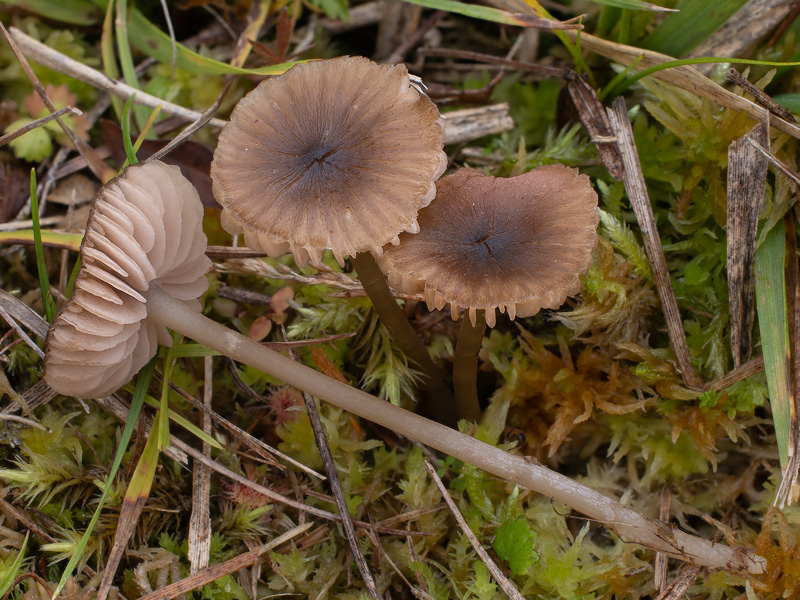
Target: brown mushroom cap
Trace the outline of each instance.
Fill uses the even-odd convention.
[[[206,238],[202,231],[203,210],[197,191],[177,168],[157,161],[130,167],[99,190],[91,211],[81,249],[81,269],[76,279],[73,298],[57,313],[46,339],[45,381],[58,393],[86,398],[99,398],[114,392],[127,382],[155,355],[157,343],[171,346],[171,338],[166,328],[147,321],[146,298],[142,295],[154,284],[196,310],[201,308],[197,299],[208,287],[207,273],[212,263],[205,255]]]
[[[495,178],[466,168],[438,181],[436,200],[419,213],[420,234],[401,234],[399,245],[385,248],[381,265],[393,287],[408,293],[424,293],[429,308],[440,310],[449,302],[453,318],[458,319],[459,307],[468,308],[474,324],[476,310],[485,310],[487,325],[495,325],[495,308],[508,312],[509,317],[533,315],[542,308],[555,308],[580,287],[578,276],[591,265],[598,221],[597,196],[586,175],[562,165],[547,165],[513,178]]]
[[[319,263],[324,249],[331,249],[340,263],[346,255],[371,250],[377,254],[386,243],[396,242],[399,232],[417,232],[416,213],[435,197],[434,182],[445,169],[447,160],[443,152],[444,132],[437,107],[411,85],[405,65],[376,64],[364,57],[346,57],[294,66],[284,75],[264,81],[239,102],[220,136],[211,170],[215,195],[227,213],[223,221],[230,230],[244,229],[246,243],[275,256],[291,251],[299,263]]]

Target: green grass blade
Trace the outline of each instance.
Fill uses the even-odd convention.
[[[747,0],[682,0],[677,7],[678,11],[667,16],[664,20],[644,42],[645,48],[673,56],[682,56],[705,40],[720,27],[737,11],[745,4]]]
[[[106,75],[113,80],[117,80],[120,76],[116,61],[116,55],[114,47],[114,29],[113,25],[114,1],[109,0],[105,13],[100,43],[103,68]],[[122,118],[122,114],[123,104],[121,99],[115,95],[111,95],[111,99],[115,114],[120,121]]]
[[[201,441],[207,443],[216,449],[223,449],[222,445],[214,438],[207,434],[185,418],[173,410],[168,408],[168,415],[170,420],[182,427]],[[144,400],[148,405],[157,409],[161,407],[160,402],[148,394]]]
[[[137,9],[132,8],[128,10],[127,32],[129,40],[138,50],[166,64],[172,64],[173,46],[170,37],[145,18]],[[254,69],[239,68],[203,56],[190,50],[181,44],[177,44],[177,52],[176,67],[187,71],[209,75],[235,74],[276,75],[283,73],[295,64],[307,62],[308,61],[297,61]]]
[[[135,89],[141,89],[135,67],[128,37],[128,27],[127,22],[128,14],[128,4],[127,0],[116,0],[116,9],[115,32],[117,51],[120,65],[125,82],[131,87]],[[133,105],[133,111],[138,129],[141,131],[147,119],[147,111],[146,107]]]
[[[82,238],[82,234],[48,231],[40,231],[39,235],[43,246],[47,246],[76,251],[80,249]],[[25,244],[35,244],[35,234],[33,229],[30,230],[4,231],[0,231],[0,245]]]
[[[791,112],[796,113],[800,113],[800,94],[783,94],[772,97],[777,102],[782,106]]]
[[[101,14],[99,10],[90,2],[86,0],[4,0],[4,4],[20,8],[51,20],[74,25],[89,26],[97,24]]]
[[[94,514],[72,557],[66,567],[52,598],[57,598],[66,583],[73,573],[88,543],[106,500],[131,438],[141,410],[157,359],[153,358],[139,373],[132,399],[128,418],[123,429],[113,464],[108,475],[107,484],[104,489]]]
[[[756,304],[767,382],[781,465],[785,466],[787,458],[791,417],[792,398],[788,368],[789,360],[789,340],[786,301],[784,262],[785,258],[785,238],[783,221],[779,221],[768,233],[762,245],[757,249],[755,257],[756,293]]]
[[[627,9],[647,11],[672,11],[677,10],[662,7],[643,0],[590,0],[594,3],[612,7]]]
[[[128,165],[133,164],[130,159],[132,155],[135,160],[136,158],[136,154],[144,141],[161,110],[162,106],[160,103],[152,112],[139,135],[130,152],[127,145],[130,141],[130,131],[126,132],[123,126],[123,141],[128,140],[126,144],[126,155],[128,157],[120,170],[121,173]],[[123,123],[128,122],[128,119],[123,119]],[[132,96],[129,101],[133,99]]]
[[[5,598],[15,581],[22,567],[25,556],[28,541],[30,533],[30,530],[26,535],[22,545],[15,559],[11,565],[6,571],[0,575],[0,598]]]
[[[173,349],[173,356],[176,358],[181,358],[186,357],[195,358],[209,356],[220,356],[219,352],[201,344],[193,343],[186,343],[184,344],[176,345]]]
[[[31,195],[31,212],[33,224],[33,234],[39,281],[45,315],[48,323],[51,323],[56,313],[55,306],[52,296],[44,257],[39,217],[38,197],[36,187],[37,186],[35,169],[31,168],[31,175],[30,185]]]
[[[126,160],[121,169],[121,172],[126,166],[138,164],[138,162],[131,138],[130,117],[131,110],[135,97],[135,93],[126,101],[123,108],[122,127],[122,138],[126,156]]]

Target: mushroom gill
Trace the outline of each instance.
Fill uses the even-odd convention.
[[[441,309],[450,304],[452,317],[457,320],[460,308],[467,308],[474,325],[478,309],[484,311],[487,325],[494,326],[496,308],[512,317],[533,315],[542,308],[555,308],[580,287],[578,276],[591,265],[598,221],[597,197],[586,175],[562,165],[546,165],[512,178],[496,178],[466,168],[438,181],[436,201],[419,213],[420,233],[413,235],[401,234],[399,246],[385,246],[381,266],[387,274],[391,285],[408,293],[424,293],[429,308]]]
[[[73,298],[56,315],[46,340],[45,380],[56,392],[87,398],[99,398],[114,392],[127,382],[155,355],[157,343],[172,345],[167,327],[145,320],[147,314],[145,293],[153,286],[159,287],[196,312],[201,308],[197,299],[208,287],[206,275],[212,263],[205,255],[206,239],[201,227],[203,213],[198,193],[177,167],[156,161],[130,167],[99,190],[91,211],[81,249],[81,269],[75,283]]]
[[[434,182],[445,169],[447,160],[443,151],[444,133],[438,110],[432,102],[411,85],[404,65],[380,65],[362,57],[346,57],[294,66],[282,76],[265,80],[238,103],[219,139],[211,171],[216,197],[225,209],[224,224],[233,229],[243,228],[247,244],[275,256],[291,251],[298,263],[319,264],[324,249],[331,249],[341,264],[345,256],[367,251],[378,253],[383,245],[396,241],[399,232],[417,232],[416,216],[419,209],[429,204],[435,193]]]

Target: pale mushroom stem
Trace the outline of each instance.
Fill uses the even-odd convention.
[[[420,390],[423,395],[421,410],[439,422],[455,426],[456,420],[452,407],[453,395],[449,387],[445,384],[443,374],[434,363],[425,345],[411,325],[393,295],[382,271],[372,255],[366,251],[350,257],[361,283],[372,302],[380,319],[398,346],[422,371],[425,377]]]
[[[334,405],[509,481],[553,498],[602,523],[619,535],[652,549],[697,565],[757,574],[764,573],[766,561],[743,547],[730,547],[687,534],[641,514],[569,478],[519,456],[514,455],[445,426],[400,408],[326,376],[321,373],[294,361],[193,311],[163,291],[155,284],[145,293],[149,318],[176,331],[233,359],[260,370]]]
[[[486,327],[485,315],[483,310],[478,310],[474,326],[466,313],[463,316],[454,355],[453,378],[456,411],[459,419],[465,419],[475,422],[479,420],[481,413],[477,390],[478,354],[480,350]]]

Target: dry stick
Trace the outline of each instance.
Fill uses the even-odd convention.
[[[182,302],[168,295],[156,285],[143,294],[147,298],[148,318],[212,348],[231,358],[260,370],[345,410],[454,457],[511,482],[546,495],[604,524],[620,536],[673,557],[699,565],[755,574],[764,573],[766,561],[746,548],[725,546],[670,528],[623,505],[586,486],[556,472],[386,402],[285,357],[195,312],[188,310]],[[254,484],[226,469],[226,474],[256,490]],[[202,458],[202,454],[176,442],[188,454]],[[220,471],[222,466],[214,464],[212,468]]]
[[[754,99],[771,112],[777,116],[789,122],[796,123],[794,116],[785,108],[779,104],[771,97],[760,88],[751,83],[734,68],[730,68],[726,73],[726,78],[754,97]]]
[[[477,311],[475,326],[472,324],[467,314],[462,315],[462,321],[454,354],[453,379],[456,413],[459,418],[475,422],[479,420],[481,414],[477,390],[478,354],[480,350],[486,328],[485,311]]]
[[[330,487],[342,520],[341,521],[347,541],[361,576],[370,595],[378,600],[380,597],[373,577],[359,545],[352,519],[338,475],[321,418],[314,399],[309,393],[303,391],[303,396],[306,408],[319,452],[328,477]],[[289,354],[292,360],[299,362],[299,358],[294,350],[290,350]]]
[[[455,421],[452,410],[449,410],[453,396],[451,390],[445,385],[442,373],[434,363],[427,348],[409,322],[393,296],[383,273],[372,255],[367,252],[362,252],[351,258],[362,285],[370,298],[380,318],[381,322],[387,329],[395,342],[406,355],[410,359],[420,367],[425,377],[421,391],[423,395],[423,410],[427,410],[438,421],[454,425]]]
[[[17,334],[43,361],[44,359],[44,353],[42,349],[38,347],[28,335],[24,332],[11,315],[9,315],[0,305],[0,316]]]
[[[198,120],[202,115],[197,112],[166,101],[131,87],[121,82],[111,79],[106,75],[71,58],[39,42],[16,28],[10,27],[11,35],[26,55],[41,64],[126,100],[135,95],[134,103],[154,108],[162,104],[162,112],[185,119],[190,122]],[[209,124],[217,128],[222,128],[226,122],[221,119],[210,119]]]
[[[265,553],[299,535],[311,528],[312,522],[294,528],[256,549],[239,555],[227,561],[201,570],[184,579],[169,585],[139,598],[139,600],[160,600],[174,598],[179,595],[208,584],[222,577],[252,565],[262,557]]]
[[[506,595],[512,600],[525,600],[522,595],[516,587],[505,575],[484,549],[467,522],[450,496],[440,477],[437,474],[433,466],[427,461],[425,461],[425,466],[430,476],[433,480],[463,533],[470,543],[478,556],[486,566],[492,576]]]
[[[189,526],[188,547],[187,557],[190,563],[190,571],[193,575],[208,566],[211,546],[211,525],[209,509],[211,470],[201,463],[195,462],[193,466],[193,482],[192,489],[193,503]],[[203,405],[210,410],[213,391],[213,360],[212,356],[205,356],[204,361],[204,382]],[[202,414],[202,429],[207,435],[211,435],[211,418],[207,411]],[[202,444],[202,454],[210,459],[211,447],[205,440]]]
[[[211,407],[199,402],[192,396],[170,381],[170,388],[194,406],[216,421],[238,439],[266,461],[270,461],[280,468],[284,467],[276,462],[272,455],[286,461],[302,471],[321,480],[326,478],[305,465],[265,443],[232,423],[214,411]]]
[[[720,391],[739,381],[746,379],[755,374],[764,370],[764,360],[762,355],[735,368],[720,379],[709,382],[703,388],[708,391]]]
[[[642,172],[625,103],[622,98],[617,98],[608,112],[612,127],[617,135],[617,143],[624,163],[624,185],[640,227],[647,254],[652,266],[657,289],[665,316],[669,336],[684,383],[689,388],[702,389],[704,382],[694,373],[682,324],[667,265]]]
[[[747,141],[763,155],[771,165],[798,184],[800,184],[800,175],[779,159],[767,148],[762,145],[748,136]]]
[[[731,344],[734,366],[738,367],[750,358],[752,329],[755,316],[754,291],[754,262],[758,220],[765,190],[768,163],[748,141],[751,135],[762,144],[769,144],[769,131],[767,123],[761,123],[743,136],[731,143],[728,149],[727,263],[731,333]]]
[[[61,117],[55,117],[56,121],[67,136],[73,145],[86,160],[88,165],[98,179],[103,181],[108,168],[97,156],[89,144],[75,134],[65,123]],[[0,21],[0,30],[8,43],[35,90],[51,113],[57,111],[41,83],[36,76],[15,40]]]
[[[668,564],[668,557],[660,552],[656,554],[654,565],[654,586],[657,591],[664,590],[667,586]],[[662,523],[668,525],[670,518],[671,493],[667,485],[664,485],[660,493],[659,502],[659,518]]]
[[[35,120],[22,127],[8,133],[0,137],[0,147],[23,135],[47,123],[68,113],[72,114],[79,117],[85,114],[79,109],[70,106],[66,106],[51,113],[44,117]]]
[[[694,582],[700,574],[701,568],[696,566],[685,566],[671,584],[658,595],[656,600],[678,600],[684,597],[688,589]]]

